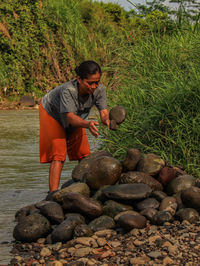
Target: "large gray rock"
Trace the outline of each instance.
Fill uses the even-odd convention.
[[[53,200],[59,203],[63,203],[63,200],[66,194],[70,192],[79,193],[87,197],[89,197],[90,193],[90,190],[87,184],[78,182],[76,183],[74,183],[69,186],[62,189],[53,194]]]
[[[160,203],[154,198],[146,198],[148,199],[144,199],[144,200],[139,202],[136,204],[137,208],[137,209],[141,211],[145,209],[152,208],[156,209],[159,208]]]
[[[103,214],[109,216],[113,218],[119,213],[127,210],[133,210],[133,207],[129,205],[119,203],[112,200],[107,200],[109,201],[106,201],[103,207]]]
[[[91,189],[99,190],[102,186],[107,185],[112,185],[116,183],[120,177],[121,175],[122,170],[122,166],[120,162],[116,159],[111,157],[104,156],[99,158],[95,160],[91,166],[86,175],[86,182]]]
[[[35,214],[32,214],[23,218],[22,221],[17,224],[14,229],[13,233],[13,237],[17,240],[23,242],[31,242],[35,241],[40,238],[47,236],[51,228],[50,223],[47,218],[46,218],[42,215],[37,213],[33,213]]]
[[[94,232],[106,229],[111,229],[115,227],[115,223],[113,219],[113,218],[110,217],[105,215],[103,215],[95,219],[89,223],[89,226],[93,232]]]
[[[51,234],[51,239],[53,243],[60,242],[64,243],[71,239],[72,239],[75,227],[79,224],[85,223],[85,219],[79,214],[75,214],[69,214],[67,215],[65,220],[55,228]]]
[[[144,155],[144,158],[140,160],[137,167],[137,171],[142,172],[148,173],[148,174],[153,176],[159,173],[161,170],[165,165],[165,161],[157,155],[155,154],[150,154],[152,153]]]
[[[181,192],[181,198],[183,203],[186,207],[193,208],[199,211],[200,211],[200,188],[196,187],[191,187],[189,188],[188,188]]]
[[[152,188],[154,190],[163,190],[163,187],[161,183],[160,183],[154,178],[148,174],[146,173],[135,171],[129,171],[131,172],[123,173],[121,176],[119,182],[121,184],[128,184],[141,183],[146,184]]]
[[[103,207],[100,203],[95,200],[91,198],[86,197],[78,193],[77,193],[70,192],[66,194],[63,200],[63,207],[66,211],[75,212],[80,212],[80,213],[93,218],[101,216],[103,211]]]
[[[46,217],[47,217],[50,222],[54,224],[58,224],[64,221],[64,215],[62,207],[57,203],[56,202],[46,201],[48,202],[39,207],[41,214],[42,214]]]
[[[172,195],[182,191],[192,186],[195,186],[195,178],[193,176],[189,175],[180,175],[171,181],[167,186],[167,193],[168,195]]]
[[[72,176],[73,180],[78,181],[83,181],[86,173],[87,173],[90,167],[93,163],[94,160],[103,156],[112,156],[109,152],[102,150],[101,151],[97,151],[92,153],[80,161],[78,165],[74,168],[72,172]]]
[[[118,184],[120,185],[115,185],[107,187],[104,190],[103,188],[103,192],[108,199],[128,200],[138,200],[146,198],[151,194],[152,190],[148,185],[144,184]]]
[[[181,222],[185,220],[189,221],[191,223],[195,222],[199,220],[199,214],[195,209],[191,208],[184,208],[179,210],[178,210],[175,216],[176,218],[177,219],[181,221]]]
[[[117,124],[120,124],[125,120],[126,116],[126,109],[122,106],[117,106],[115,107],[114,107],[110,110],[109,115],[109,119],[111,120],[115,120]]]
[[[120,217],[118,221],[118,225],[126,230],[130,231],[131,230],[135,228],[141,229],[145,227],[146,227],[147,220],[144,216],[140,215],[133,215],[129,214],[125,214],[121,216]]]
[[[142,159],[142,155],[140,151],[137,149],[132,148],[127,151],[126,157],[123,162],[123,166],[125,170],[126,171],[131,171],[135,170],[137,163]]]

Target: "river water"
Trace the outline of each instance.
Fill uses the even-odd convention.
[[[14,226],[15,226],[14,217],[17,210],[24,206],[38,202],[46,197],[48,189],[48,176],[49,164],[39,164],[39,125],[38,110],[7,110],[5,111],[0,111],[0,265],[7,265],[13,256],[10,254],[13,239],[12,234]],[[72,162],[66,161],[62,173],[60,186],[68,179],[71,178],[71,173],[77,162]],[[94,137],[88,134],[88,138],[90,143],[91,151],[97,150],[98,143],[97,141],[94,147]]]

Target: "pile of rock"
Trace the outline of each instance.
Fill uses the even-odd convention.
[[[150,154],[142,155],[140,151],[136,149],[129,149],[125,158],[122,162],[112,157],[107,151],[98,151],[91,154],[79,163],[72,172],[72,178],[62,185],[61,189],[49,194],[46,199],[31,205],[25,207],[16,212],[16,216],[17,224],[14,229],[13,235],[15,239],[21,242],[34,242],[41,238],[46,238],[46,243],[55,243],[60,242],[65,243],[70,240],[77,237],[88,237],[98,231],[106,229],[113,229],[117,232],[128,232],[133,229],[139,229],[146,228],[147,224],[161,225],[172,222],[176,220],[182,221],[186,220],[191,223],[199,221],[200,201],[200,191],[198,180],[185,172],[180,167],[170,166],[161,158],[154,154]]]

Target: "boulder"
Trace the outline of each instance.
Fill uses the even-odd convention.
[[[80,161],[74,169],[73,168],[72,175],[72,179],[75,181],[83,181],[84,179],[85,174],[87,173],[90,167],[93,163],[94,160],[103,156],[108,156],[112,157],[112,156],[109,152],[102,150],[100,150],[92,153]]]
[[[165,165],[165,161],[157,155],[155,154],[150,154],[152,153],[144,155],[144,158],[140,160],[137,167],[137,171],[142,172],[148,173],[149,175],[154,176],[160,172],[161,170]]]
[[[108,199],[129,200],[138,200],[143,199],[149,197],[152,191],[152,190],[148,185],[144,184],[118,184],[120,185],[115,185],[107,187],[103,189],[103,192]]]
[[[115,120],[117,124],[120,124],[125,120],[126,116],[126,109],[122,106],[117,106],[115,107],[114,107],[110,110],[109,115],[109,119],[111,120]]]
[[[40,207],[39,207],[41,214],[48,218],[49,221],[53,224],[58,224],[64,221],[64,215],[62,207],[57,203],[55,202],[48,201],[48,202]]]
[[[133,207],[129,205],[119,203],[112,200],[107,200],[109,201],[106,201],[104,206],[103,207],[103,214],[109,216],[113,218],[119,213],[127,210],[133,210]]]
[[[199,214],[195,209],[191,208],[184,208],[179,210],[178,210],[175,216],[176,218],[177,219],[182,222],[182,221],[186,220],[190,222],[191,223],[193,223],[199,220]]]
[[[129,171],[131,172],[123,173],[121,176],[119,182],[119,184],[128,184],[141,183],[146,184],[152,188],[154,190],[163,190],[163,187],[161,183],[160,183],[154,178],[148,174],[146,173],[135,171]]]
[[[167,186],[167,193],[168,195],[172,195],[182,191],[192,186],[195,186],[195,178],[193,176],[189,175],[180,175],[171,181]]]
[[[86,175],[86,182],[91,189],[97,190],[101,188],[102,186],[107,185],[112,185],[116,183],[120,177],[122,170],[122,166],[120,162],[116,159],[112,157],[104,156],[94,160],[93,164],[90,167],[87,174]]]
[[[125,215],[121,215],[118,221],[118,225],[124,229],[128,231],[129,231],[135,228],[141,229],[146,227],[146,225],[147,221],[145,217],[141,215],[135,215],[127,214],[123,214]]]
[[[20,222],[22,219],[31,214],[32,211],[30,210],[36,209],[35,205],[33,204],[29,205],[28,205],[19,209],[15,214],[15,220],[18,222]]]
[[[59,203],[63,203],[63,200],[66,194],[70,192],[77,193],[79,193],[87,197],[89,197],[90,193],[90,190],[87,184],[78,182],[77,182],[75,183],[74,183],[69,186],[62,189],[53,194],[53,200]]]
[[[163,167],[159,173],[158,180],[161,184],[165,186],[167,184],[177,177],[179,175],[180,175],[176,168],[166,166],[164,167]]]
[[[89,226],[93,232],[94,232],[107,229],[111,229],[115,227],[115,224],[114,219],[108,216],[104,215],[101,216],[95,219],[89,223]]]
[[[194,186],[191,187],[186,189],[181,192],[181,198],[183,203],[186,207],[193,208],[199,211],[200,211],[200,188],[196,187],[192,187]]]
[[[125,160],[123,162],[123,166],[125,171],[132,171],[136,169],[136,166],[138,163],[142,158],[142,156],[141,152],[137,149],[132,148],[128,150],[126,156]]]
[[[64,243],[71,239],[72,239],[75,227],[79,224],[85,223],[85,221],[84,217],[79,214],[73,213],[69,213],[71,214],[67,214],[66,219],[60,224],[55,228],[51,234],[51,238],[53,243],[60,242]]]
[[[151,208],[158,209],[160,204],[155,198],[146,198],[148,199],[144,199],[144,200],[137,203],[136,205],[138,210],[141,211],[145,209]]]
[[[47,235],[50,231],[51,227],[50,223],[47,218],[46,219],[43,215],[36,213],[32,214],[31,214],[23,218],[22,221],[17,224],[14,229],[13,233],[13,237],[17,240],[23,242],[31,242],[35,241],[40,238],[44,237],[48,236]]]
[[[64,210],[74,212],[78,212],[92,218],[98,217],[101,215],[102,215],[103,210],[103,206],[98,202],[95,200],[91,198],[86,197],[78,193],[76,193],[70,192],[66,194],[63,200],[63,206]]]

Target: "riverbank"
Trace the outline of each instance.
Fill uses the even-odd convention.
[[[200,264],[200,259],[199,255],[200,247],[200,220],[192,225],[187,221],[180,222],[175,220],[173,223],[166,223],[162,226],[148,225],[143,229],[134,229],[128,233],[118,232],[111,230],[106,230],[98,231],[90,237],[79,237],[64,244],[60,243],[52,244],[45,244],[45,238],[38,239],[37,243],[25,243],[27,244],[16,243],[13,248],[12,252],[15,256],[11,261],[9,265],[45,265],[50,266],[55,265],[59,266],[66,265],[70,266],[81,265],[102,265],[106,266],[129,265],[189,265],[193,266]]]
[[[20,101],[10,101],[6,99],[2,99],[4,100],[0,101],[0,110],[29,110],[38,109],[38,103],[37,103],[33,106],[27,106],[20,103]]]

